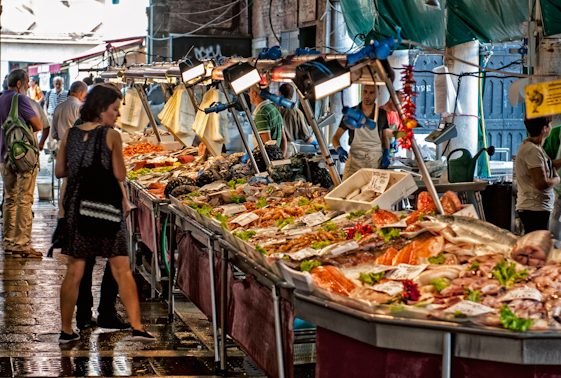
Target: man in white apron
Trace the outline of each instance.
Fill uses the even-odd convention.
[[[388,127],[386,112],[378,107],[376,103],[378,93],[376,85],[363,85],[362,92],[362,101],[356,108],[361,109],[364,114],[376,123],[376,128],[373,130],[365,126],[355,129],[351,129],[342,121],[332,140],[333,145],[339,155],[339,160],[346,163],[343,174],[344,181],[361,168],[379,168],[384,149],[389,149],[389,142],[383,136],[383,130]],[[348,130],[349,132],[349,139],[350,151],[348,155],[340,143],[341,136]]]

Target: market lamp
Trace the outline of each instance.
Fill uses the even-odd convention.
[[[185,85],[192,84],[194,80],[198,79],[206,75],[206,70],[205,63],[198,61],[194,61],[192,66],[184,62],[179,62],[179,67],[181,75],[182,80]]]
[[[236,95],[238,95],[257,83],[261,82],[261,77],[259,73],[255,67],[246,62],[242,62],[229,67],[224,70],[223,74],[225,80],[229,82],[229,83]]]
[[[325,61],[322,57],[317,59],[304,63],[297,67],[296,72],[296,77],[294,81],[301,93],[308,99],[312,98],[318,100],[351,86],[351,77],[349,69],[345,68],[336,60]]]

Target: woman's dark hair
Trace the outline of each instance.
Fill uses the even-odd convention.
[[[538,117],[536,118],[527,118],[524,120],[525,126],[530,137],[535,137],[540,135],[544,126],[547,126],[550,121],[550,117]]]
[[[84,103],[80,109],[80,118],[85,122],[93,122],[98,120],[101,113],[107,110],[110,105],[114,103],[118,99],[122,99],[122,95],[118,88],[112,84],[98,84],[93,87],[87,95]]]
[[[290,100],[292,99],[294,92],[293,86],[287,83],[283,83],[279,88],[279,93],[284,97]]]

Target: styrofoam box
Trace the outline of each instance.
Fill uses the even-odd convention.
[[[330,209],[344,211],[370,210],[373,206],[378,206],[383,209],[391,209],[392,205],[415,192],[418,188],[417,184],[410,173],[386,170],[363,168],[358,171],[326,195],[325,199]],[[390,172],[390,181],[384,193],[371,202],[367,202],[352,200],[345,200],[344,198],[356,189],[361,188],[368,184],[375,172]]]
[[[473,204],[466,204],[468,205],[464,205],[462,209],[453,214],[453,215],[462,216],[479,219],[479,216]]]

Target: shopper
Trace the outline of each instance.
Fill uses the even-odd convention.
[[[4,166],[2,170],[3,186],[3,229],[2,237],[5,254],[9,254],[14,256],[40,258],[42,253],[34,249],[31,245],[32,217],[32,208],[36,177],[38,168],[25,172],[16,172],[10,165],[5,164],[7,148],[2,133],[0,133],[0,161]],[[15,69],[8,74],[7,83],[8,88],[0,97],[0,124],[4,123],[10,111],[12,99],[15,94],[19,94],[18,105],[19,116],[36,132],[41,131],[43,127],[41,120],[31,107],[30,100],[26,95],[29,84],[28,74],[23,69]]]
[[[386,114],[385,110],[379,108],[377,119],[375,115],[378,91],[376,85],[363,85],[362,92],[362,102],[353,109],[362,111],[366,117],[372,120],[376,123],[376,128],[372,130],[365,126],[357,129],[352,129],[345,124],[344,119],[340,124],[332,139],[333,146],[336,150],[339,156],[340,162],[346,162],[343,175],[343,179],[347,179],[358,170],[362,168],[386,168],[386,164],[381,164],[384,158],[389,159],[389,142],[384,133],[388,127]],[[346,131],[349,131],[349,141],[350,149],[349,154],[341,145],[341,138]],[[388,160],[383,162],[386,163],[390,161]]]
[[[45,99],[45,106],[49,117],[51,121],[56,107],[67,99],[68,92],[63,89],[64,81],[59,75],[53,79],[53,89],[47,92]]]
[[[38,147],[40,151],[42,151],[50,133],[50,124],[47,115],[45,111],[38,102],[34,101],[30,101],[30,105],[35,113],[40,119],[42,123],[43,127],[41,131],[41,138],[38,143]]]
[[[543,146],[544,151],[545,151],[550,159],[552,159],[554,167],[559,175],[560,172],[561,164],[561,126],[552,127],[550,134],[546,139]],[[561,183],[554,186],[554,204],[549,221],[549,230],[557,241],[561,240]]]
[[[66,343],[81,338],[72,330],[72,317],[78,294],[78,290],[88,258],[99,256],[108,258],[111,270],[118,284],[120,297],[124,304],[132,327],[133,339],[148,340],[155,338],[143,329],[136,285],[129,264],[125,217],[131,209],[122,184],[126,174],[120,134],[112,128],[118,118],[122,95],[116,87],[108,84],[101,84],[93,87],[80,111],[80,118],[84,123],[71,128],[62,141],[56,165],[56,174],[59,178],[68,177],[68,184],[64,200],[65,216],[65,235],[62,253],[68,255],[67,272],[62,284],[60,293],[61,321],[62,327],[59,342]],[[98,234],[102,221],[98,219],[92,227],[84,229],[84,212],[80,212],[84,192],[92,188],[79,185],[92,167],[97,167],[109,173],[109,177],[98,183],[100,192],[116,194],[121,198],[120,221],[116,222],[117,228],[112,232],[108,231]],[[108,216],[104,213],[103,220]],[[111,219],[116,217],[111,213]]]
[[[30,98],[38,103],[42,103],[44,99],[44,95],[36,80],[32,78],[31,80],[30,78],[30,87],[28,91],[28,94]]]
[[[542,147],[551,130],[549,118],[541,117],[524,120],[529,137],[521,143],[516,157],[515,168],[517,187],[516,209],[524,227],[525,234],[537,230],[547,230],[554,199],[553,188],[560,180],[551,160]]]
[[[288,144],[287,151],[287,158],[293,155],[297,152],[293,144],[297,142],[310,144],[314,142],[313,132],[311,127],[308,124],[304,114],[301,110],[296,107],[289,109],[282,106],[279,110],[283,118],[285,135]],[[294,87],[286,82],[279,87],[279,93],[288,100],[292,100],[294,93]]]
[[[283,119],[281,114],[271,101],[263,99],[260,95],[261,88],[256,84],[249,89],[249,96],[251,104],[255,106],[253,113],[253,117],[261,140],[265,143],[271,140],[275,142],[278,147],[282,149],[283,156],[286,156],[287,146],[286,137],[283,132]]]
[[[104,328],[119,329],[125,329],[130,327],[130,324],[122,321],[119,317],[115,308],[118,291],[118,286],[112,274],[109,264],[106,264],[101,286],[100,301],[98,309],[99,316],[96,323],[92,318],[93,297],[92,294],[92,276],[96,261],[96,257],[91,257],[87,259],[83,277],[81,281],[77,303],[76,319],[77,325],[80,330],[86,329],[97,325]],[[88,88],[86,83],[82,81],[76,81],[71,84],[67,100],[60,104],[55,110],[53,118],[53,138],[59,142],[76,122],[81,123],[79,119],[80,113],[80,108],[87,95]],[[63,178],[59,196],[59,220],[63,223],[64,213],[63,200],[67,182],[66,178]]]

